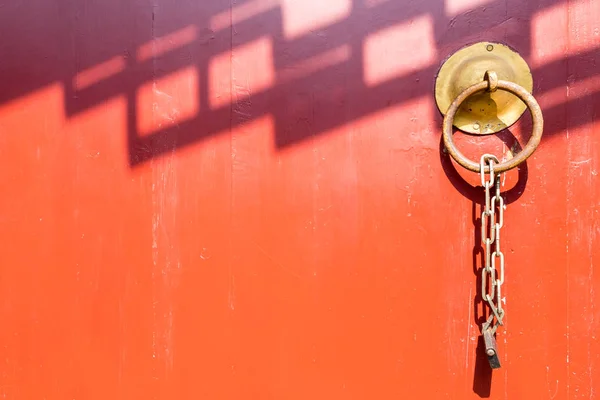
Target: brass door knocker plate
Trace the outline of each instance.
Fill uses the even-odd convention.
[[[523,58],[517,53],[504,44],[489,42],[480,42],[461,49],[448,58],[444,63],[438,73],[435,89],[435,95],[438,108],[445,116],[453,101],[466,89],[477,83],[481,82],[485,75],[486,71],[494,71],[497,75],[496,79],[515,83],[531,93],[533,86],[533,80],[529,67]],[[504,90],[489,90],[479,92],[470,96],[461,104],[454,117],[453,125],[464,132],[474,134],[490,134],[498,132],[514,124],[528,108],[519,98]]]

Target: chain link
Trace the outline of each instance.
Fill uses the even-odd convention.
[[[482,325],[482,332],[488,329],[495,333],[499,325],[503,325],[503,320],[505,312],[502,306],[502,296],[501,288],[504,281],[504,255],[501,250],[500,232],[504,222],[503,213],[506,206],[500,192],[500,174],[495,174],[494,165],[500,162],[494,155],[484,154],[480,161],[480,171],[481,181],[485,191],[485,207],[481,216],[481,233],[484,250],[485,265],[482,271],[482,281],[481,294],[482,298],[489,305],[491,312],[486,321]],[[485,166],[489,166],[489,176],[486,177]],[[491,195],[492,188],[496,189],[495,194]]]

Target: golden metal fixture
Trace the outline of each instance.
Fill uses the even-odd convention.
[[[439,109],[445,115],[455,99],[468,88],[482,81],[487,71],[494,71],[496,76],[487,78],[490,82],[489,90],[476,92],[464,100],[457,111],[454,117],[453,125],[462,131],[473,134],[492,134],[511,126],[518,120],[527,108],[526,104],[513,94],[506,90],[495,90],[492,86],[492,80],[516,83],[531,94],[533,86],[533,80],[529,67],[523,58],[516,52],[504,44],[488,42],[480,42],[461,49],[449,57],[444,63],[438,73],[436,81],[435,92],[436,101]]]
[[[455,145],[453,139],[453,126],[455,118],[460,107],[471,97],[479,93],[488,93],[493,94],[499,91],[503,91],[513,95],[524,103],[529,109],[533,120],[532,134],[526,146],[515,157],[497,164],[494,169],[498,174],[516,167],[526,160],[537,148],[541,140],[544,122],[541,108],[531,93],[516,83],[497,79],[497,74],[493,71],[486,71],[484,80],[467,88],[457,96],[449,107],[443,122],[443,138],[444,144],[448,152],[457,163],[469,170],[476,172],[480,172],[484,164],[475,162],[465,157]],[[484,172],[494,175],[489,166],[486,166]],[[498,158],[494,157],[497,163]]]

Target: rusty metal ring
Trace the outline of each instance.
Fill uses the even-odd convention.
[[[529,109],[531,114],[533,123],[532,130],[532,135],[526,146],[516,156],[511,159],[495,165],[494,170],[498,173],[507,171],[516,167],[527,159],[536,149],[540,143],[543,131],[543,118],[541,109],[534,96],[521,86],[513,82],[498,80],[494,85],[499,89],[507,91],[515,95],[523,101]],[[469,159],[462,154],[457,148],[453,140],[453,123],[454,117],[460,106],[468,97],[476,93],[489,89],[490,83],[487,79],[471,86],[458,95],[447,110],[443,123],[443,139],[445,147],[456,162],[468,170],[475,172],[480,172],[480,164]],[[485,172],[489,174],[489,166],[486,166]]]

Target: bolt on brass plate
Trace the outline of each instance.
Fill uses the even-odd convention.
[[[444,115],[453,101],[459,94],[470,86],[483,80],[486,71],[496,71],[498,79],[516,83],[531,93],[533,86],[533,80],[529,66],[519,54],[504,44],[489,42],[480,42],[460,49],[446,60],[440,69],[436,80],[435,95],[438,108]],[[517,97],[506,91],[498,90],[492,93],[488,92],[481,92],[474,95],[465,100],[457,112],[454,121],[454,126],[464,132],[474,134],[492,134],[511,126],[520,118],[527,108],[525,104]]]

